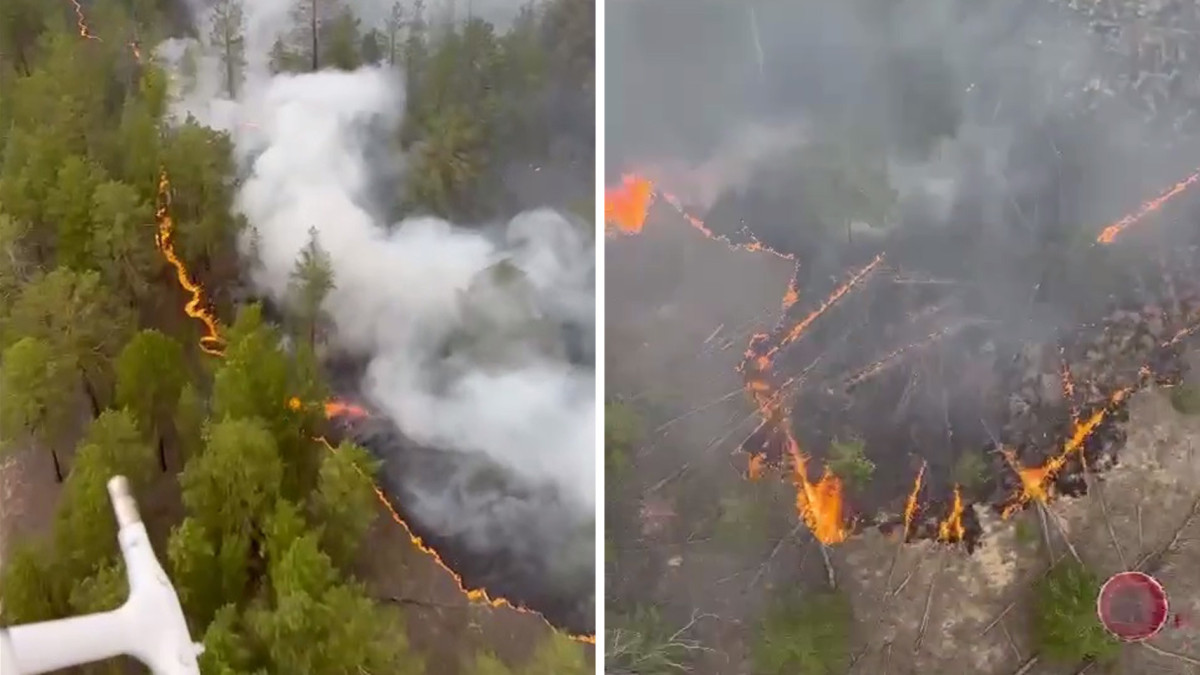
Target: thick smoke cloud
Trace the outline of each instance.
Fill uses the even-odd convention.
[[[250,225],[256,257],[249,278],[260,293],[286,304],[292,269],[313,228],[331,258],[336,286],[323,306],[332,321],[334,347],[368,363],[359,388],[373,408],[388,415],[411,445],[439,449],[432,463],[396,459],[406,509],[423,526],[531,569],[545,585],[592,586],[591,530],[594,510],[594,374],[591,364],[564,346],[564,324],[590,334],[594,319],[592,238],[587,228],[548,208],[525,211],[507,222],[466,228],[428,216],[386,223],[380,190],[396,190],[405,167],[391,148],[403,112],[404,90],[397,73],[380,68],[271,76],[265,71],[266,53],[289,14],[284,2],[245,2],[249,69],[242,95],[234,102],[220,97],[217,59],[211,50],[187,40],[169,40],[158,52],[169,63],[177,63],[186,47],[200,50],[195,86],[179,95],[176,112],[232,134],[243,172],[236,207]],[[205,26],[202,6],[196,24]]]
[[[620,171],[646,168],[668,188],[686,194],[697,183],[743,192],[747,183],[763,182],[781,148],[752,142],[758,129],[844,126],[887,147],[893,182],[909,198],[932,201],[946,217],[953,196],[974,189],[980,179],[1019,182],[1027,170],[1041,171],[1052,163],[1041,157],[1032,170],[1028,145],[1052,146],[1055,134],[1087,137],[1078,147],[1087,158],[1063,157],[1066,164],[1104,157],[1080,177],[1079,217],[1102,224],[1162,185],[1186,174],[1192,161],[1173,128],[1150,125],[1115,83],[1134,78],[1133,66],[1102,50],[1103,37],[1063,3],[924,0],[793,3],[765,0],[741,3],[629,0],[609,6],[608,17],[608,163],[611,180]],[[1001,200],[1022,185],[986,189]],[[698,194],[693,205],[706,208],[712,202]]]

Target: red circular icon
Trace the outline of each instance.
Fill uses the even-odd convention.
[[[1121,640],[1129,642],[1143,641],[1156,635],[1168,621],[1169,607],[1166,592],[1156,579],[1142,572],[1131,571],[1118,573],[1107,580],[1101,588],[1097,602],[1097,610],[1100,621],[1108,631]]]

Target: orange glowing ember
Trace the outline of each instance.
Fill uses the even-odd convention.
[[[962,541],[966,533],[962,520],[965,510],[960,487],[956,484],[954,488],[953,507],[950,515],[939,524],[939,541],[951,543]]]
[[[522,613],[533,614],[545,620],[540,614],[535,611],[513,603],[502,597],[492,598],[484,588],[466,589],[461,577],[443,561],[437,551],[425,544],[421,537],[415,534],[409,525],[398,513],[387,496],[361,467],[354,465],[355,470],[370,481],[378,501],[386,510],[394,522],[402,527],[415,547],[427,555],[454,579],[461,592],[471,601],[485,603],[493,607],[505,607]],[[336,453],[337,449],[324,436],[318,436],[313,438],[331,452]],[[594,644],[595,636],[566,634],[576,641]]]
[[[175,270],[179,285],[192,296],[185,306],[184,311],[188,316],[199,321],[204,325],[206,332],[200,339],[200,348],[206,353],[216,356],[224,356],[225,341],[220,335],[217,321],[205,306],[202,285],[192,280],[184,264],[175,252],[173,240],[174,224],[169,212],[169,198],[170,184],[168,175],[164,166],[160,171],[155,217],[157,225],[156,244],[159,250]]]
[[[613,224],[619,233],[633,234],[641,231],[653,201],[653,185],[651,181],[633,174],[625,174],[619,186],[606,190],[604,203],[606,223]]]
[[[1184,192],[1198,181],[1200,181],[1200,171],[1193,173],[1164,192],[1157,197],[1142,204],[1138,210],[1124,217],[1105,228],[1096,239],[1099,244],[1110,244],[1125,230],[1159,209],[1170,200]]]
[[[782,301],[782,309],[785,313],[794,305],[799,301],[798,272],[798,268],[790,280],[786,291]]]
[[[906,501],[904,512],[904,521],[903,540],[907,541],[911,532],[912,525],[914,521],[919,508],[919,495],[923,486],[923,481],[927,463],[923,461],[917,475],[912,489]]]
[[[762,477],[765,470],[765,455],[760,453],[751,455],[748,463],[747,474],[747,478],[751,480],[756,480]]]

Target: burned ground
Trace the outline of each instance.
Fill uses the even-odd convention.
[[[945,277],[891,268],[816,323],[784,364],[789,374],[806,373],[795,397],[794,431],[818,458],[833,436],[860,428],[878,471],[867,490],[847,493],[857,533],[828,552],[830,571],[822,569],[820,549],[796,518],[793,490],[784,476],[771,472],[754,482],[745,480],[746,456],[738,451],[758,423],[735,374],[751,334],[781,320],[779,299],[791,273],[791,263],[706,240],[663,211],[654,211],[642,236],[610,241],[608,303],[608,390],[642,412],[645,434],[634,455],[635,469],[610,482],[609,602],[616,612],[659,603],[669,626],[692,625],[694,672],[750,672],[748,656],[765,603],[782,592],[823,587],[831,574],[854,603],[857,619],[854,672],[1014,672],[1033,655],[1026,602],[1030,587],[1046,570],[1046,543],[1056,560],[1072,550],[1101,576],[1125,569],[1168,546],[1200,495],[1189,476],[1198,468],[1189,447],[1197,422],[1172,410],[1165,388],[1187,375],[1187,331],[1197,318],[1193,249],[1181,241],[1172,255],[1148,255],[1145,241],[1101,253],[1120,261],[1142,258],[1129,272],[1128,292],[1101,298],[1090,322],[1005,342],[986,332],[990,319]],[[1001,519],[1000,510],[1020,493],[1021,482],[996,445],[1013,451],[1021,466],[1037,466],[1061,451],[1076,425],[1102,410],[1106,413],[1082,443],[1089,470],[1073,458],[1057,473],[1043,538],[1037,507]],[[986,478],[967,490],[967,546],[934,542],[948,510],[956,457],[967,448],[983,457]],[[1118,672],[1189,672],[1187,626],[1158,637],[1152,647],[1126,648]],[[1187,565],[1190,521],[1164,556],[1159,573],[1179,612],[1189,613],[1188,585],[1167,572]],[[923,460],[930,465],[909,543],[899,541],[904,499]],[[810,277],[811,295],[792,310],[801,317],[825,296]],[[1032,662],[1026,672],[1076,672]],[[1140,392],[1112,404],[1113,393],[1131,387]],[[904,409],[904,398],[929,399]],[[889,364],[864,377],[880,361]]]

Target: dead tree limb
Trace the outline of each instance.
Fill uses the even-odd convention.
[[[1039,657],[1035,654],[1022,664],[1013,675],[1026,675],[1039,661]]]
[[[1200,666],[1200,660],[1183,654],[1162,649],[1147,642],[1141,642],[1143,646],[1153,652],[1162,656],[1175,659],[1196,666]]]
[[[1094,494],[1100,503],[1106,527],[1112,543],[1117,553],[1123,569],[1128,569],[1128,564],[1126,558],[1117,538],[1110,517],[1100,480],[1093,474],[1088,466],[1086,457],[1081,454],[1080,459],[1083,467],[1085,483],[1089,494]]]
[[[931,578],[924,607],[923,616],[913,648],[914,655],[919,652],[927,626],[931,609],[933,592],[937,581],[945,566],[947,558],[944,552],[939,554],[940,560],[939,566]]]
[[[1182,533],[1191,523],[1195,518],[1200,509],[1200,498],[1196,498],[1187,516],[1177,529],[1175,530],[1171,540],[1162,548],[1156,552],[1148,554],[1142,557],[1134,567],[1134,570],[1143,570],[1153,562],[1153,566],[1161,565],[1161,560],[1172,550],[1177,546]]]
[[[823,560],[827,574],[827,579],[831,590],[837,590],[836,578],[835,575],[834,568],[830,559],[828,547],[823,543],[817,541]]]
[[[757,572],[749,584],[748,588],[753,588],[765,572],[768,566],[772,561],[781,549],[784,543],[794,537],[799,530],[805,526],[804,520],[800,520],[792,530],[787,534],[780,538],[767,558],[760,564]]]

